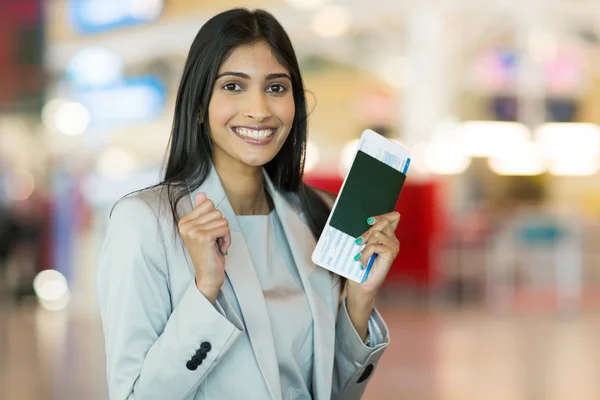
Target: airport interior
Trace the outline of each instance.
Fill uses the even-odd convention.
[[[389,329],[390,343],[364,393],[365,400],[595,400],[600,398],[600,135],[600,2],[596,0],[245,0],[0,0],[0,400],[108,400],[105,342],[98,304],[98,262],[113,205],[125,195],[161,182],[171,132],[177,92],[190,46],[200,28],[214,15],[234,7],[267,10],[278,19],[290,36],[300,64],[309,114],[304,183],[338,194],[353,161],[362,131],[370,129],[410,150],[410,164],[396,209],[402,215],[396,233],[401,249],[377,295],[377,307]]]

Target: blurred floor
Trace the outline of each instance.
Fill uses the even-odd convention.
[[[484,311],[453,310],[435,311],[382,304],[380,308],[391,330],[392,342],[368,388],[365,399],[454,400],[594,400],[600,398],[600,344],[600,315],[589,313],[573,316],[530,314],[500,316]],[[10,310],[6,307],[0,310],[0,400],[35,400],[106,399],[102,330],[95,316],[83,317],[61,312],[47,312],[26,304]]]

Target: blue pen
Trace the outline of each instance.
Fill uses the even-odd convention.
[[[377,254],[373,254],[370,258],[367,265],[366,270],[361,281],[361,283],[365,282],[367,279],[371,268],[377,256]]]

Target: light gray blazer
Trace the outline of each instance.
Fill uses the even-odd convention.
[[[101,315],[105,336],[109,393],[112,400],[136,399],[151,400],[203,399],[216,400],[229,399],[286,400],[294,397],[281,386],[272,332],[263,293],[237,220],[214,167],[205,182],[195,191],[180,202],[178,213],[184,215],[191,211],[196,192],[204,191],[230,223],[232,243],[226,258],[226,280],[214,306],[195,287],[193,265],[174,224],[164,188],[153,188],[124,198],[114,207],[100,259],[98,286]],[[340,301],[340,278],[311,263],[311,255],[316,243],[302,217],[275,188],[265,172],[267,188],[272,196],[303,283],[314,323],[313,399],[359,399],[389,340],[387,328],[377,310],[373,311],[368,327],[383,340],[373,348],[364,345],[350,322],[344,301]]]

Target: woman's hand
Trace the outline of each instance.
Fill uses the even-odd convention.
[[[361,292],[362,296],[370,297],[374,297],[383,283],[392,264],[399,252],[400,243],[394,234],[400,219],[400,215],[397,211],[386,214],[370,218],[368,221],[372,227],[357,239],[357,243],[365,244],[365,247],[360,254],[360,261],[362,269],[366,267],[373,253],[377,255],[366,281],[362,283],[348,282],[353,289]]]
[[[371,218],[367,221],[372,227],[357,239],[357,243],[366,245],[359,255],[362,268],[366,268],[369,260],[373,254],[377,254],[366,282],[360,283],[348,280],[346,284],[347,302],[348,313],[355,328],[363,340],[366,338],[368,320],[373,308],[376,294],[383,283],[395,258],[399,252],[400,243],[394,234],[401,216],[397,211]]]
[[[215,207],[213,202],[207,198],[205,193],[199,193],[196,197],[194,210],[179,220],[178,229],[188,251],[195,269],[195,281],[198,288],[208,300],[214,303],[224,281],[225,273],[225,256],[231,243],[231,239],[228,221],[222,217],[222,213]]]

